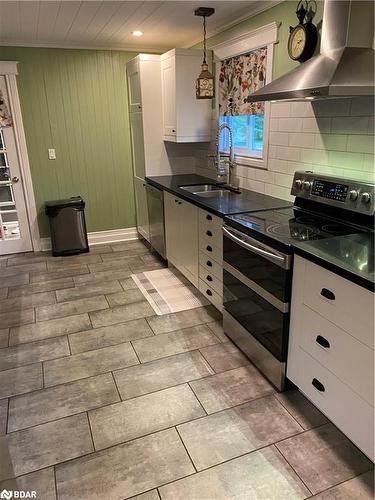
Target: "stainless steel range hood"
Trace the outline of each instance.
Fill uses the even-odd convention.
[[[372,47],[374,32],[374,1],[367,1],[325,0],[324,7],[320,53],[288,73],[266,85],[250,96],[250,101],[289,100],[300,100],[316,98],[339,97],[346,97],[364,95],[374,95],[374,51]]]

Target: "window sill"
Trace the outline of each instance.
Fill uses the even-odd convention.
[[[266,162],[264,158],[247,157],[236,155],[235,156],[235,163],[240,166],[243,166],[252,167],[260,169],[265,169],[266,171],[267,167]]]

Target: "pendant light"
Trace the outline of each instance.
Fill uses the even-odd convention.
[[[201,67],[201,72],[199,76],[196,80],[196,99],[213,99],[215,96],[215,87],[214,76],[210,73],[208,69],[208,65],[206,61],[206,18],[214,14],[215,8],[201,7],[195,10],[195,15],[198,16],[203,17],[203,46],[204,54],[203,61]]]

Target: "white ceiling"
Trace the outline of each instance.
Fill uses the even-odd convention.
[[[214,15],[208,19],[208,33],[212,35],[259,11],[267,9],[278,2],[272,0],[224,1],[153,1],[90,1],[6,1],[0,0],[0,45],[90,48],[102,48],[163,51],[175,47],[189,47],[202,39],[202,18],[194,16],[194,10],[199,6],[213,7],[217,10]],[[137,38],[130,34],[135,30],[144,31],[144,36]]]

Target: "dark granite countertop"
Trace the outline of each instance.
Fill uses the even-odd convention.
[[[353,234],[324,239],[305,242],[297,242],[293,244],[296,253],[333,272],[371,291],[375,291],[374,256],[374,232],[364,232],[366,233]]]
[[[161,176],[153,177],[146,177],[146,181],[150,184],[158,188],[169,192],[221,217],[227,215],[250,211],[257,211],[291,206],[291,203],[281,199],[241,188],[241,193],[228,192],[224,197],[216,197],[208,198],[200,197],[180,188],[181,185],[208,184],[218,184],[214,180],[194,174],[186,174],[182,175]]]

